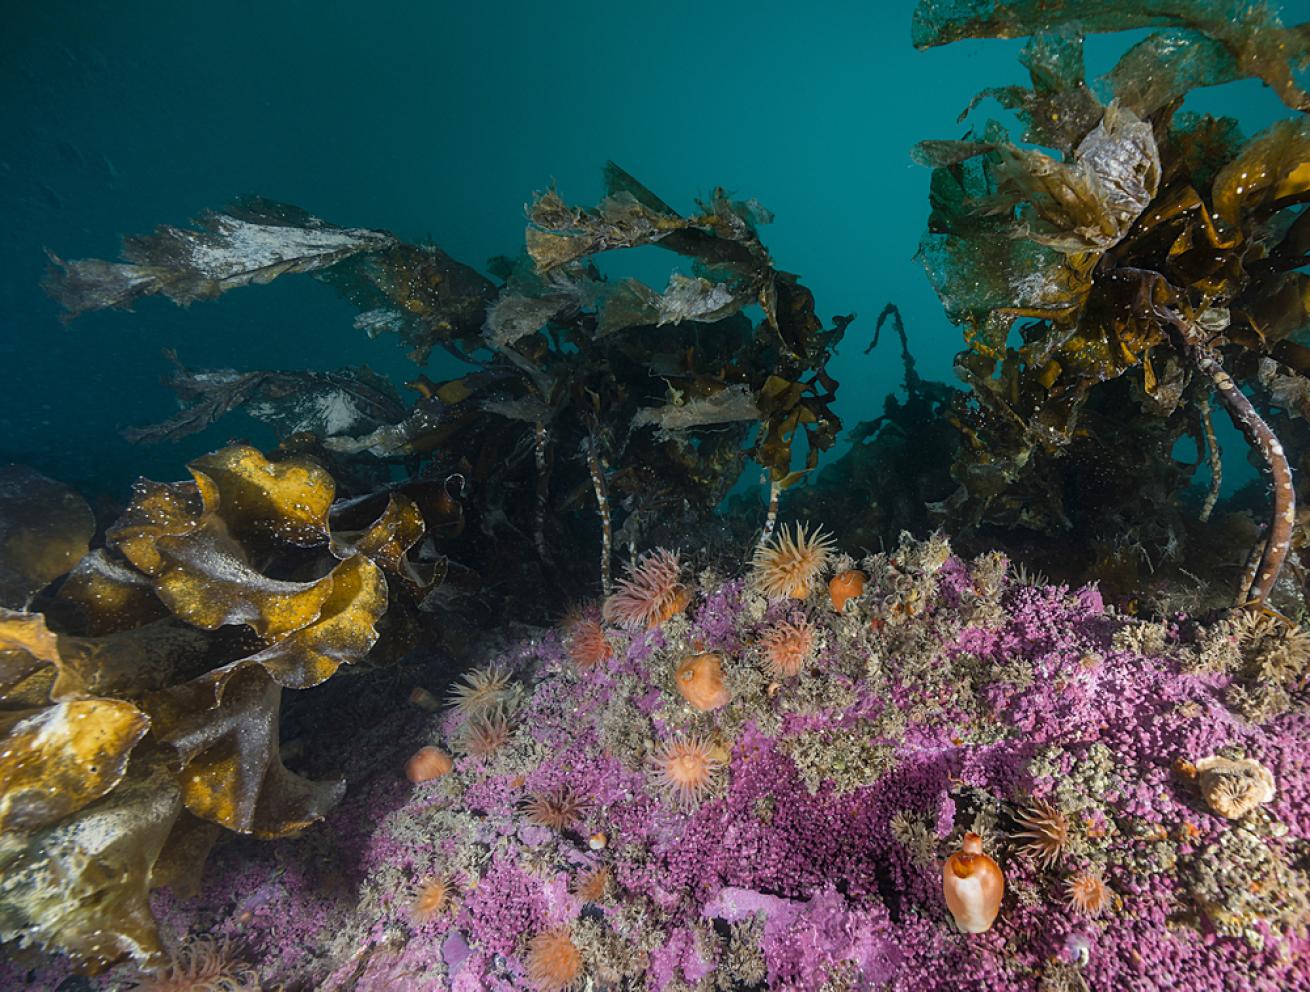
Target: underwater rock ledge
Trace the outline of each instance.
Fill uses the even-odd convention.
[[[856,562],[832,552],[819,536],[786,531],[758,554],[747,576],[692,575],[672,556],[636,562],[604,613],[583,607],[561,625],[492,649],[411,739],[397,740],[399,721],[360,732],[352,762],[358,783],[325,822],[298,841],[237,842],[217,853],[199,895],[154,894],[153,910],[178,943],[248,970],[245,988],[356,990],[648,989],[663,992],[695,990],[1286,989],[1310,988],[1309,774],[1305,762],[1307,635],[1257,612],[1213,622],[1140,622],[1107,609],[1096,589],[1032,584],[995,554],[963,562],[940,537]],[[942,865],[972,832],[1004,873],[1005,893],[996,922],[983,934],[960,933],[943,900]],[[394,756],[428,746],[456,756],[419,784],[408,782]],[[1235,819],[1211,807],[1222,791],[1250,801]],[[638,614],[639,593],[665,608]],[[786,577],[792,595],[765,596]]]

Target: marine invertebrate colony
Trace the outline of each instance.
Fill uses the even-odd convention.
[[[687,641],[747,647],[759,628],[759,599],[740,578],[695,592],[705,604],[669,644],[639,628],[616,635],[614,660],[579,671],[560,632],[530,631],[512,645],[500,640],[481,661],[510,673],[524,689],[515,741],[491,762],[464,757],[431,788],[413,789],[395,775],[393,730],[378,731],[376,746],[387,758],[374,781],[362,780],[328,824],[358,875],[358,906],[292,880],[315,870],[309,845],[225,858],[197,900],[168,902],[168,920],[187,927],[194,913],[211,914],[220,933],[260,934],[265,981],[354,982],[359,992],[381,992],[420,975],[436,989],[568,988],[589,981],[652,992],[751,984],[815,992],[843,983],[913,992],[1052,987],[1170,989],[1300,988],[1309,976],[1310,879],[1300,855],[1310,838],[1302,714],[1288,714],[1256,724],[1225,708],[1221,676],[1194,674],[1195,651],[1210,638],[1205,624],[1157,627],[1106,609],[1097,590],[998,582],[992,556],[963,562],[935,539],[894,552],[920,583],[919,609],[877,632],[825,608],[809,617],[826,646],[800,691],[769,695],[748,656],[722,651],[740,689],[715,710],[689,708],[669,675]],[[1159,751],[1164,740],[1186,753],[1246,753],[1279,776],[1275,795],[1238,821],[1210,812],[1194,779],[1174,772]],[[412,897],[396,898],[397,878],[423,878],[433,864],[460,877],[460,901],[419,922]],[[458,733],[465,719],[448,708],[413,729],[416,743]],[[1041,796],[1015,817],[1014,796]],[[1304,709],[1307,689],[1298,687],[1291,700]]]

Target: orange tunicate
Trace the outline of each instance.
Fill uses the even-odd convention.
[[[701,711],[713,710],[724,706],[732,697],[724,682],[721,657],[717,653],[709,652],[689,656],[680,663],[676,671],[675,681],[679,692],[692,706]]]
[[[431,746],[425,746],[414,753],[406,763],[405,772],[408,779],[413,783],[417,784],[441,777],[453,770],[453,759],[441,749]]]
[[[864,573],[858,570],[852,569],[838,574],[829,581],[828,586],[833,607],[836,612],[843,613],[845,604],[848,600],[859,597],[863,593],[866,579]]]
[[[992,858],[982,852],[982,838],[977,833],[965,833],[961,848],[947,860],[943,868],[943,890],[946,904],[960,930],[967,933],[981,933],[989,930],[998,914],[1004,891],[1004,877],[1000,868]]]

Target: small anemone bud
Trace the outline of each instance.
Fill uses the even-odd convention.
[[[408,700],[412,705],[429,712],[435,712],[442,707],[440,700],[428,690],[420,686],[416,686],[409,694]]]
[[[967,933],[981,933],[989,930],[998,914],[1004,891],[1004,877],[1000,868],[992,858],[982,852],[982,838],[977,833],[966,833],[960,850],[947,859],[943,869],[943,888],[946,904],[960,930]]]
[[[725,706],[732,696],[724,683],[721,657],[717,653],[709,652],[686,657],[679,665],[675,674],[675,683],[680,694],[697,710],[708,711]]]
[[[452,758],[442,750],[433,746],[425,746],[414,753],[408,760],[405,767],[406,776],[414,784],[426,782],[440,777],[450,772],[453,768]]]
[[[847,602],[863,594],[866,578],[862,571],[852,569],[840,573],[832,578],[828,584],[829,591],[833,608],[837,613],[842,613]]]

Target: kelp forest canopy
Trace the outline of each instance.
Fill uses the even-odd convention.
[[[510,560],[558,568],[562,549],[596,545],[600,577],[572,576],[607,588],[615,548],[631,554],[690,532],[741,543],[781,513],[837,502],[858,539],[888,547],[902,530],[945,529],[960,540],[1063,563],[1067,579],[1101,578],[1113,591],[1161,596],[1187,582],[1204,602],[1268,600],[1290,552],[1307,544],[1285,443],[1300,452],[1308,352],[1298,338],[1306,320],[1307,97],[1296,78],[1310,50],[1310,27],[1285,27],[1266,5],[1243,3],[1134,4],[922,2],[914,12],[913,43],[922,48],[968,38],[1028,38],[1021,55],[1031,85],[985,88],[964,111],[976,120],[963,139],[920,142],[913,157],[932,169],[930,219],[918,253],[966,345],[955,366],[967,390],[907,380],[908,405],[891,398],[888,414],[854,431],[855,449],[817,476],[812,470],[840,433],[828,363],[852,318],[818,319],[814,299],[794,275],[776,269],[758,234],[768,210],[720,191],[684,215],[612,162],[605,169],[605,197],[592,209],[571,205],[553,188],[531,203],[523,255],[492,260],[488,276],[431,245],[410,245],[383,231],[338,227],[296,208],[253,197],[199,218],[196,230],[170,227],[126,239],[122,262],[54,260],[47,286],[72,316],[161,294],[182,305],[293,272],[312,272],[357,306],[356,326],[370,335],[397,334],[420,366],[439,348],[473,369],[456,379],[410,381],[411,400],[364,367],[326,373],[189,369],[171,354],[181,411],[167,422],[128,431],[134,441],[177,439],[238,408],[275,428],[286,452],[316,457],[358,495],[389,479],[388,463],[456,489],[484,544],[459,565],[475,571]],[[1234,122],[1179,111],[1188,91],[1250,77],[1267,84],[1295,115],[1248,140]],[[1220,503],[1221,461],[1212,418],[1220,407],[1232,417],[1274,485],[1271,507],[1256,507],[1254,491]],[[654,244],[689,263],[662,288],[601,275],[597,255]],[[1086,79],[1083,33],[1151,28],[1100,81]],[[915,435],[919,460],[879,474],[858,470],[870,449],[899,443]],[[752,461],[767,470],[766,509],[737,494],[728,516],[716,512]],[[998,122],[975,118],[990,99],[1020,120],[1019,145]],[[1192,484],[1209,476],[1209,492],[1191,498]]]
[[[391,386],[363,368],[326,373],[186,369],[178,360],[170,383],[185,405],[177,417],[128,435],[144,441],[181,438],[237,408],[279,429],[285,447],[317,456],[339,477],[379,482],[389,461],[429,477],[451,479],[501,525],[532,536],[532,547],[516,553],[547,560],[586,539],[572,525],[594,530],[599,500],[606,538],[630,549],[655,543],[685,520],[703,520],[712,514],[752,458],[781,489],[797,481],[837,439],[841,425],[831,408],[837,385],[824,368],[850,317],[823,326],[810,293],[794,275],[775,269],[757,231],[770,215],[757,202],[732,200],[720,189],[688,216],[681,214],[613,163],[605,168],[606,197],[593,209],[570,206],[552,189],[531,204],[524,255],[492,260],[495,282],[431,245],[407,245],[386,232],[337,227],[293,207],[253,198],[199,218],[196,230],[162,227],[150,236],[128,238],[122,263],[56,260],[47,286],[72,317],[87,310],[131,305],[145,296],[162,295],[182,305],[293,272],[313,272],[360,308],[355,324],[371,336],[394,332],[421,367],[438,347],[474,370],[456,379],[436,383],[421,374],[407,385],[418,397],[408,405]],[[690,274],[674,273],[662,290],[633,279],[605,280],[592,260],[599,253],[656,244],[688,260]],[[585,526],[571,521],[589,503]],[[747,307],[763,311],[758,323],[746,316]]]

